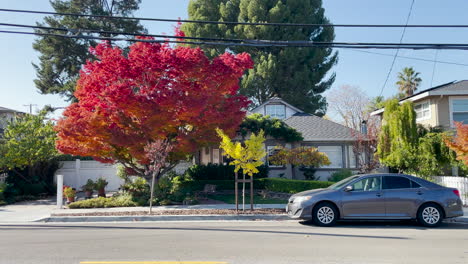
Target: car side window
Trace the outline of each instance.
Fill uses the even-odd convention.
[[[384,176],[383,179],[382,189],[400,189],[411,188],[411,182],[408,178],[396,176]]]
[[[381,186],[381,177],[369,177],[356,182],[350,186],[354,187],[352,191],[379,191]]]
[[[420,188],[421,186],[421,185],[415,182],[416,181],[411,181],[411,188]]]

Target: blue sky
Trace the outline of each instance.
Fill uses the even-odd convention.
[[[66,102],[58,96],[39,94],[33,83],[35,72],[31,64],[37,61],[38,55],[32,48],[34,37],[16,35],[0,34],[0,106],[27,112],[26,104],[32,103],[37,105],[32,108],[37,109],[47,104],[55,106],[67,106]],[[349,1],[323,0],[326,14],[334,24],[404,24],[411,4],[411,0],[394,0],[390,1],[358,0]],[[389,56],[370,54],[357,51],[340,49],[338,63],[333,69],[337,77],[332,89],[337,89],[343,85],[351,85],[360,87],[371,97],[379,94],[388,72],[393,58]],[[421,90],[431,87],[431,78],[433,86],[455,80],[468,79],[468,67],[436,63],[433,74],[434,63],[403,58],[397,58],[389,80],[383,93],[384,96],[390,96],[396,93],[396,75],[403,67],[412,66],[422,74]],[[468,24],[466,13],[468,1],[458,0],[447,1],[429,0],[416,0],[413,9],[409,24]],[[402,42],[453,43],[468,43],[468,29],[418,29],[408,28]],[[398,42],[403,28],[391,29],[364,29],[336,28],[336,41],[373,42]],[[177,0],[167,1],[143,0],[140,9],[135,15],[143,17],[172,18],[187,18],[187,10],[188,0]],[[48,0],[5,0],[0,3],[0,8],[23,9],[52,11]],[[0,12],[0,21],[7,23],[32,24],[42,19],[42,15],[10,14]],[[468,64],[468,51],[438,51],[437,60]],[[144,22],[150,33],[172,33],[174,24],[166,23]],[[436,54],[434,50],[413,51],[401,49],[399,55],[433,60]],[[365,50],[379,53],[394,54],[396,50]],[[9,30],[5,27],[0,27],[0,30]]]

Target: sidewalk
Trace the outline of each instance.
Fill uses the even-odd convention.
[[[46,199],[40,200],[30,201],[26,201],[4,206],[0,206],[0,223],[30,222],[39,221],[37,220],[43,219],[50,216],[53,210],[56,209],[56,202],[55,197],[51,197]]]

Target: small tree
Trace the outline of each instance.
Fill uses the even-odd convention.
[[[454,137],[448,137],[448,135],[445,139],[445,144],[456,153],[457,159],[458,160],[462,161],[467,167],[468,165],[468,125],[460,122],[456,122],[455,124],[456,128],[456,136]]]
[[[291,164],[292,166],[315,167],[319,167],[325,165],[329,165],[330,162],[326,154],[319,152],[317,148],[309,147],[299,147],[291,149],[287,149],[283,147],[276,147],[276,153],[269,157],[269,162],[276,165],[282,165]],[[294,168],[293,171],[294,174]]]
[[[253,179],[253,175],[259,172],[257,168],[264,163],[263,159],[266,155],[263,145],[265,139],[262,129],[258,134],[252,133],[248,139],[244,141],[244,147],[241,142],[234,142],[220,129],[215,129],[221,139],[220,148],[224,150],[226,156],[234,160],[229,163],[235,166],[236,180],[237,178],[237,173],[242,170],[244,181],[246,174]],[[242,190],[243,210],[245,210],[245,183],[243,180]],[[254,184],[252,180],[250,184]],[[236,204],[237,206],[237,199]]]
[[[3,136],[2,143],[0,143],[0,169],[11,170],[25,181],[30,182],[33,177],[37,172],[37,166],[42,162],[47,162],[59,154],[55,148],[56,133],[52,122],[45,119],[45,112],[38,115],[25,115],[17,118],[15,122],[10,122],[6,128]],[[28,177],[17,171],[28,167]]]

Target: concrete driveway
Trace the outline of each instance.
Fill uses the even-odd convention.
[[[56,208],[56,201],[55,197],[45,199],[30,201],[26,201],[4,206],[0,206],[0,223],[12,223],[31,222],[39,220],[50,216],[51,212]]]

